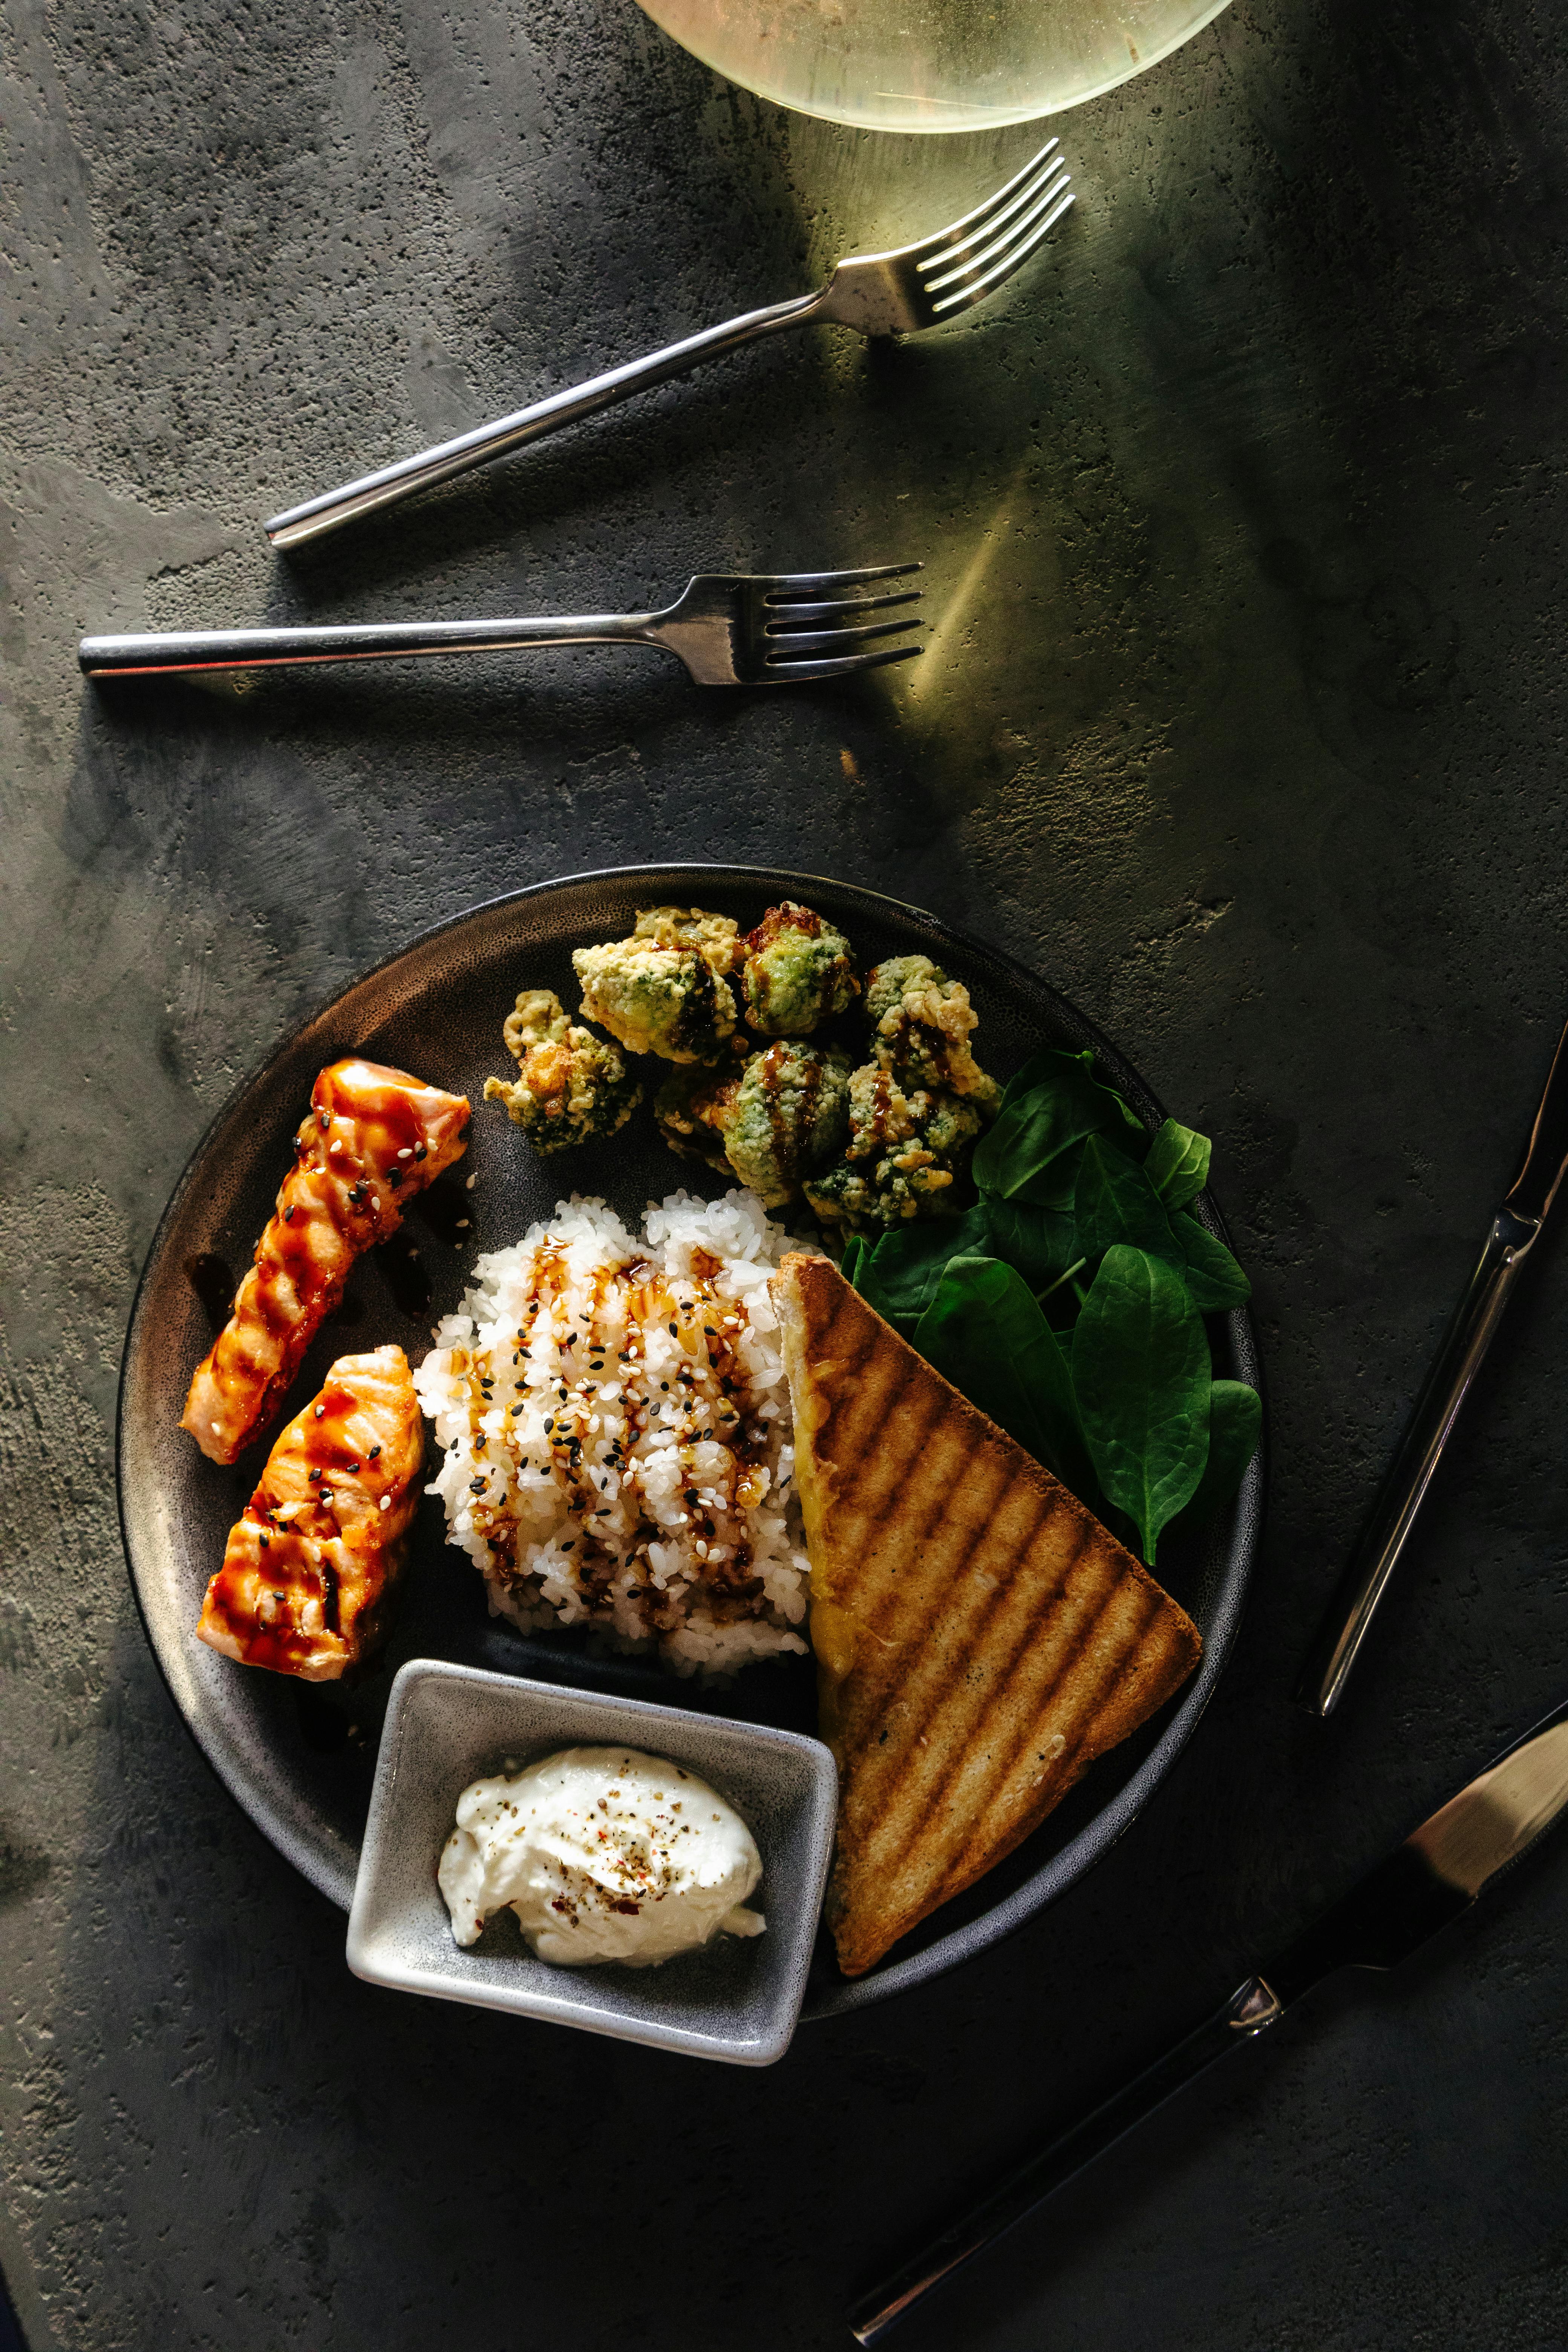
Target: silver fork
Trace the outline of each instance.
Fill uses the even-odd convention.
[[[271,543],[281,550],[295,547],[530,442],[763,336],[811,322],[834,323],[873,336],[920,331],[984,299],[1009,279],[1075,200],[1055,138],[1012,179],[973,212],[931,236],[884,254],[849,257],[838,263],[827,285],[813,293],[741,316],[278,514],[264,526]]]
[[[341,625],[86,637],[79,645],[79,666],[90,677],[128,677],[597,643],[654,645],[678,656],[694,681],[706,685],[781,685],[837,677],[916,656],[919,645],[872,647],[873,642],[922,626],[919,616],[869,622],[865,615],[920,601],[920,590],[878,594],[857,593],[871,583],[916,573],[922,566],[914,563],[805,574],[694,576],[672,605],[639,614]]]

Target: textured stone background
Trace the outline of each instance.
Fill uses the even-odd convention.
[[[1294,1668],[1519,1142],[1567,1001],[1562,694],[1567,43],[1545,0],[1242,0],[1173,62],[1062,124],[1083,200],[1044,261],[990,307],[922,341],[879,351],[822,331],[763,346],[288,570],[269,556],[256,519],[314,488],[692,326],[799,288],[839,248],[915,232],[968,204],[1033,140],[882,141],[761,110],[683,58],[624,0],[9,2],[5,92],[4,793],[4,1517],[0,1527],[0,1927],[6,2271],[33,2347],[518,2347],[791,2352],[839,2344],[845,2291],[963,2184],[1196,2017],[1468,1769],[1568,1688],[1563,1436],[1568,1265],[1545,1245],[1342,1721],[1323,1730],[1285,1703]],[[296,1879],[225,1797],[175,1720],[134,1618],[111,1504],[115,1367],[134,1278],[166,1192],[216,1103],[302,1012],[426,923],[510,886],[598,863],[712,853],[839,872],[990,929],[1076,997],[1216,1145],[1216,1191],[1254,1271],[1273,1395],[1274,1504],[1253,1606],[1222,1692],[1166,1791],[1090,1881],[1012,1943],[926,1993],[803,2036],[783,2065],[756,2078],[373,1991],[347,1976],[342,1918]],[[1016,2238],[909,2346],[1268,2352],[1563,2346],[1568,1842],[1559,1840],[1416,1967],[1318,1999]],[[780,566],[923,556],[938,628],[924,664],[853,692],[703,698],[657,660],[607,654],[94,696],[72,661],[84,627],[640,603],[701,564]]]

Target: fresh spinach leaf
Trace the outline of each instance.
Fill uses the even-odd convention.
[[[1258,1392],[1244,1383],[1218,1379],[1212,1383],[1210,1402],[1210,1433],[1208,1458],[1197,1489],[1170,1527],[1172,1534],[1195,1532],[1206,1525],[1223,1506],[1232,1499],[1258,1447],[1261,1432],[1262,1406]]]
[[[1117,1243],[1108,1249],[1078,1319],[1072,1339],[1071,1376],[1086,1446],[1102,1488],[1136,1525],[1144,1560],[1152,1568],[1160,1532],[1195,1493],[1205,1465],[1209,1443],[1210,1361],[1203,1322],[1180,1275],[1152,1253]]]
[[[930,1304],[944,1265],[954,1256],[978,1255],[1001,1258],[1016,1269],[1032,1290],[1043,1289],[1075,1261],[1074,1231],[1071,1217],[993,1198],[979,1202],[958,1218],[942,1217],[901,1227],[864,1246],[853,1278],[857,1288],[869,1297],[868,1284],[875,1282],[888,1303],[878,1307],[901,1328],[909,1317],[919,1318]]]
[[[1171,1218],[1170,1224],[1182,1251],[1187,1286],[1195,1306],[1203,1313],[1226,1311],[1245,1304],[1251,1295],[1250,1281],[1228,1248],[1203,1227],[1188,1211]]]
[[[1167,1211],[1173,1213],[1186,1207],[1207,1182],[1212,1153],[1212,1141],[1168,1118],[1155,1135],[1143,1165],[1144,1170]]]
[[[983,1203],[956,1218],[942,1217],[904,1225],[881,1236],[861,1260],[863,1276],[875,1282],[889,1304],[878,1307],[903,1330],[910,1318],[917,1320],[930,1304],[944,1266],[953,1256],[974,1254],[992,1255],[990,1224]],[[864,1278],[857,1286],[865,1289]]]
[[[1003,1092],[1001,1105],[1003,1108],[1020,1097],[1054,1079],[1066,1063],[1077,1065],[1087,1072],[1092,1072],[1093,1054],[1088,1048],[1070,1054],[1063,1050],[1047,1048],[1037,1051],[1006,1084]]]
[[[857,1274],[858,1265],[866,1254],[866,1244],[862,1236],[852,1233],[845,1242],[839,1264],[839,1270],[844,1278],[853,1287],[858,1287]]]
[[[1026,1202],[988,1196],[982,1202],[980,1213],[985,1219],[990,1254],[1005,1261],[1020,1273],[1032,1291],[1044,1288],[1073,1265],[1081,1253],[1078,1248],[1072,1215],[1029,1205]]]
[[[1077,1169],[1075,1148],[1092,1133],[1114,1138],[1130,1150],[1141,1144],[1144,1131],[1117,1093],[1094,1080],[1079,1057],[1064,1054],[1041,1054],[1030,1067],[1054,1066],[1035,1086],[1005,1104],[994,1123],[975,1147],[971,1169],[980,1192],[1060,1213],[1070,1210]]]
[[[918,1317],[901,1310],[878,1276],[872,1250],[868,1249],[859,1260],[856,1287],[868,1305],[907,1339],[911,1339]]]
[[[1096,1135],[1085,1142],[1074,1192],[1073,1213],[1079,1255],[1092,1260],[1118,1243],[1152,1252],[1180,1270],[1184,1255],[1172,1233],[1168,1216],[1145,1170]]]
[[[992,1256],[966,1255],[949,1261],[911,1342],[934,1368],[1093,1508],[1099,1492],[1079,1424],[1070,1371],[1062,1349],[1027,1286],[1015,1270]]]

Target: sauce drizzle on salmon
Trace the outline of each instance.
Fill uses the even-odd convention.
[[[387,1592],[399,1569],[418,1501],[417,1480],[424,1454],[423,1425],[406,1358],[400,1347],[338,1359],[321,1391],[280,1433],[245,1513],[230,1532],[222,1566],[209,1584],[197,1630],[201,1640],[238,1662],[314,1681],[340,1678],[380,1634]]]
[[[312,1092],[311,1108],[294,1141],[295,1162],[278,1194],[276,1209],[235,1297],[232,1316],[194,1375],[181,1424],[211,1459],[228,1465],[274,1417],[315,1333],[338,1304],[356,1257],[399,1228],[405,1202],[458,1159],[465,1149],[470,1104],[399,1070],[351,1056],[322,1070]]]

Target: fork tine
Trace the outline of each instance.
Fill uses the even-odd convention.
[[[1075,192],[1068,190],[1034,227],[999,260],[954,292],[932,302],[932,312],[939,317],[979,301],[1016,270],[1075,200]]]
[[[1005,205],[989,212],[986,217],[962,230],[956,227],[940,240],[933,240],[913,263],[922,276],[952,256],[974,251],[1018,223],[1020,215],[1026,215],[1039,201],[1046,200],[1070,177],[1064,158],[1058,153]]]
[[[1068,193],[1066,180],[1055,184],[1039,203],[994,242],[965,257],[952,257],[956,266],[925,280],[925,290],[931,298],[961,280],[988,272],[994,263],[1016,252],[1032,249],[1032,234],[1043,215],[1048,212],[1053,222],[1068,206],[1059,200]]]
[[[918,656],[924,649],[917,645],[903,647],[852,656],[836,659],[816,659],[786,664],[770,659],[765,667],[780,673],[774,683],[804,682],[839,677]]]
[[[960,241],[916,264],[929,293],[946,282],[946,278],[930,275],[950,264],[983,264],[1001,249],[1026,232],[1041,211],[1057,199],[1071,183],[1065,165],[1047,173],[1031,188],[1023,192],[1005,215],[985,225],[984,230]]]
[[[924,569],[919,562],[814,573],[759,576],[759,583],[766,586],[765,603],[770,605],[790,600],[790,592],[799,592],[802,595],[822,594],[837,588],[880,579],[909,575]]]
[[[779,614],[778,629],[782,629],[790,624],[849,616],[906,604],[921,600],[923,591],[915,590],[878,597],[853,597],[816,602],[796,602],[775,599],[768,599],[768,611]],[[768,634],[775,634],[774,625],[771,620],[768,625]]]
[[[770,666],[778,661],[793,661],[797,656],[824,655],[849,649],[865,643],[924,626],[920,619],[907,619],[847,628],[785,633],[771,629],[766,634],[768,650],[765,656]]]
[[[925,253],[938,249],[992,218],[1035,173],[1060,142],[1054,136],[1014,177],[968,213],[932,235],[901,250],[916,261]]]

